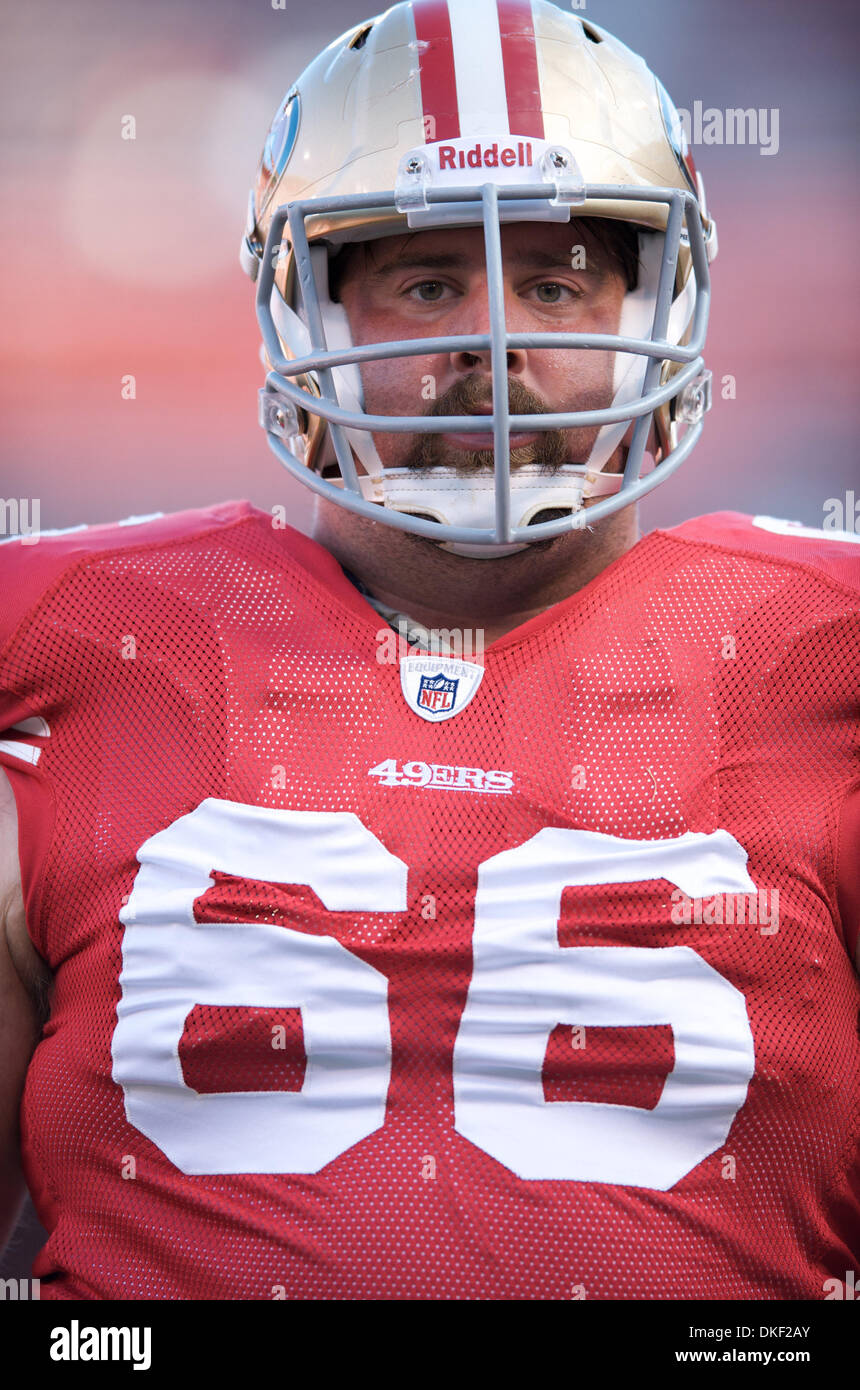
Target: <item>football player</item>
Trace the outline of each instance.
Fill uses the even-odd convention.
[[[49,1237],[35,1264],[43,1298],[658,1299],[823,1299],[855,1269],[858,1234],[856,1146],[858,853],[858,558],[856,538],[729,512],[639,537],[636,501],[670,477],[700,439],[711,388],[703,354],[717,232],[675,108],[645,63],[604,30],[543,0],[414,0],[348,31],[306,69],[276,112],[252,193],[241,259],[255,282],[267,373],[259,415],[274,454],[318,498],[313,539],[243,501],[5,545],[0,691],[5,829],[2,892],[3,1200],[10,1221],[20,1194],[14,1149],[19,1099],[24,1174]]]

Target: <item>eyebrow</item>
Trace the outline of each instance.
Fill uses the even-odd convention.
[[[393,257],[371,271],[371,278],[380,279],[393,272],[412,269],[445,270],[467,269],[471,263],[469,258],[458,252],[432,252],[425,254],[413,253],[398,257]],[[525,249],[505,258],[508,263],[524,269],[555,270],[570,269],[570,260],[555,252],[549,252],[538,249]],[[598,258],[592,258],[594,264],[583,272],[601,279],[607,274],[606,268]]]

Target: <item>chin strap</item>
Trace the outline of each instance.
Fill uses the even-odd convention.
[[[362,494],[368,501],[381,502],[397,511],[427,516],[443,524],[492,529],[495,523],[495,481],[491,473],[463,477],[454,467],[441,466],[420,474],[408,469],[382,469],[379,473],[359,477]],[[579,511],[583,504],[583,490],[588,483],[592,486],[589,495],[606,495],[619,491],[622,481],[621,474],[602,474],[583,465],[566,464],[550,475],[538,465],[524,465],[511,472],[512,524],[525,528],[541,511],[551,508]],[[446,541],[440,547],[454,553],[475,558],[496,558],[526,549],[528,542],[484,547]]]

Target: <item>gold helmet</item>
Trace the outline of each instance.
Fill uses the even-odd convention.
[[[710,378],[702,358],[710,296],[708,265],[717,252],[716,229],[674,105],[644,61],[604,30],[544,0],[409,0],[352,29],[322,52],[288,91],[269,132],[250,199],[240,261],[257,286],[257,310],[268,377],[260,396],[260,419],[274,453],[294,477],[343,506],[471,555],[501,555],[612,514],[663,481],[693,450],[710,404]],[[505,328],[499,223],[514,220],[570,221],[571,217],[621,219],[637,228],[639,280],[624,298],[617,334],[530,333],[527,347],[614,351],[614,399],[606,409],[534,417],[509,415],[506,385],[507,351],[525,345]],[[486,237],[490,334],[354,345],[345,311],[329,292],[329,260],[346,244],[422,228],[482,225]],[[363,411],[362,361],[459,350],[491,352],[493,380],[494,476],[468,479],[440,467],[426,477],[381,466],[373,433],[470,431],[469,416],[370,416]],[[588,460],[540,477],[540,469],[510,471],[510,431],[571,428],[600,426]],[[623,475],[601,473],[633,425]],[[658,465],[643,477],[646,446],[656,435]],[[555,520],[538,519],[550,507]]]

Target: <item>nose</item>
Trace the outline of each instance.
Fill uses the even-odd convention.
[[[490,335],[491,327],[487,291],[485,286],[468,296],[463,302],[456,324],[452,326],[452,331],[458,335],[471,336]],[[451,363],[456,372],[465,374],[480,371],[491,372],[491,350],[456,350],[450,354]],[[525,350],[509,348],[506,353],[508,374],[521,375],[526,371],[527,357]],[[512,332],[511,318],[516,312],[516,305],[507,294],[505,300],[506,332]]]

